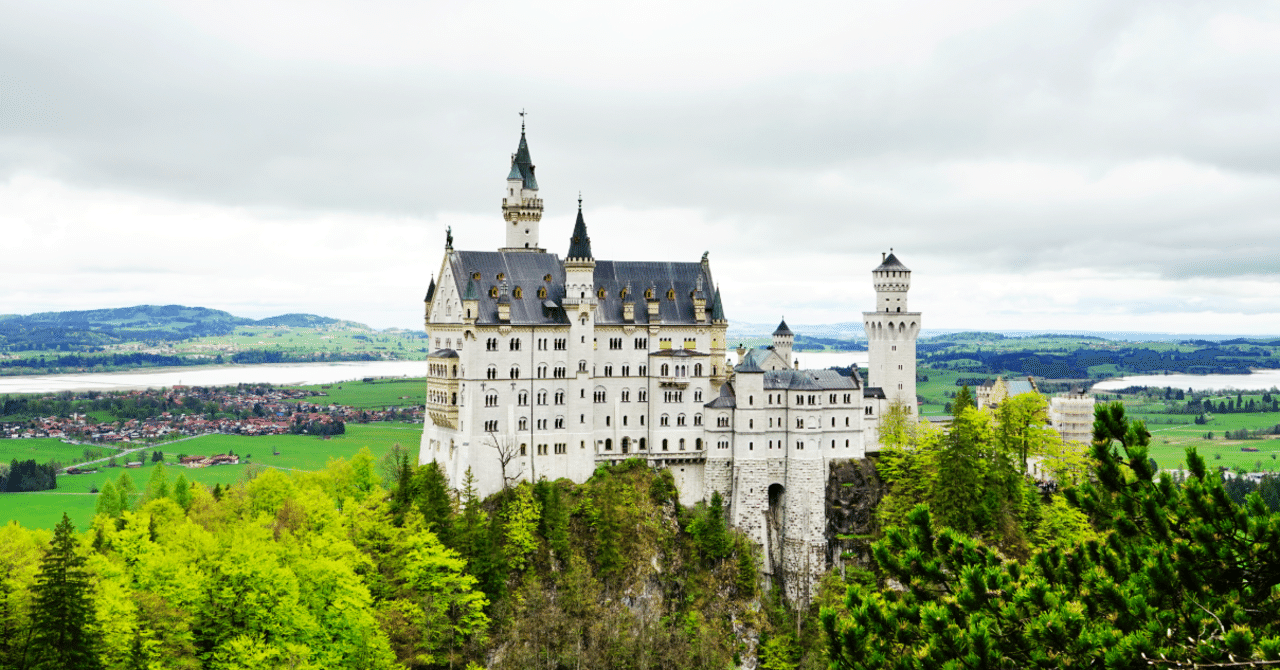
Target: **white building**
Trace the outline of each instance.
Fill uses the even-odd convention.
[[[920,313],[906,311],[910,272],[890,253],[873,272],[878,309],[863,314],[870,344],[870,378],[880,386],[868,389],[856,373],[849,378],[827,370],[796,370],[790,360],[794,337],[784,321],[774,333],[774,346],[749,352],[740,348],[736,369],[726,361],[726,318],[706,253],[698,262],[596,260],[580,203],[565,259],[540,247],[539,230],[543,210],[524,131],[507,180],[503,206],[507,244],[496,251],[460,251],[447,238],[443,260],[426,296],[426,325],[430,340],[427,412],[419,461],[440,463],[453,486],[459,486],[470,469],[481,496],[501,490],[504,480],[588,479],[598,465],[636,457],[673,472],[682,503],[692,504],[719,490],[729,507],[729,520],[766,548],[765,573],[782,578],[790,596],[803,598],[826,566],[825,489],[831,462],[862,457],[875,446],[874,426],[890,402],[902,401],[915,413],[915,340],[920,328]]]

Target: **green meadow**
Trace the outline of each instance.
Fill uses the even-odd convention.
[[[8,439],[0,440],[0,463],[8,463],[15,459],[22,461],[35,459],[39,464],[55,460],[65,465],[69,465],[83,461],[83,452],[87,448],[103,452],[104,457],[117,452],[113,447],[95,445],[91,447],[75,444],[66,444],[56,438],[32,438],[28,439]]]
[[[415,453],[423,430],[420,424],[394,423],[347,424],[345,434],[328,438],[301,435],[257,436],[208,435],[172,445],[173,452],[165,451],[167,472],[171,482],[181,472],[188,480],[209,486],[234,484],[242,479],[250,466],[246,464],[190,469],[175,464],[179,453],[204,456],[231,451],[243,458],[248,456],[251,464],[288,470],[311,471],[322,469],[332,459],[351,457],[363,447],[368,447],[376,458],[381,458],[397,443]],[[93,492],[109,480],[115,481],[126,471],[140,490],[145,488],[154,467],[149,461],[143,468],[103,468],[93,474],[59,476],[57,490],[44,492],[0,494],[0,524],[15,520],[30,528],[53,528],[65,511],[78,528],[85,528],[93,517],[97,497]]]
[[[426,377],[403,379],[378,379],[371,382],[351,381],[331,384],[295,387],[326,394],[323,402],[364,409],[382,409],[388,407],[425,406]],[[307,402],[319,402],[314,397]]]

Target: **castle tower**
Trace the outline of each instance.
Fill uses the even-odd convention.
[[[773,344],[774,349],[790,369],[795,367],[793,359],[791,357],[794,340],[794,334],[789,328],[783,319],[772,334]]]
[[[868,386],[881,388],[888,402],[902,402],[914,416],[918,412],[916,389],[916,342],[921,326],[921,313],[908,311],[907,297],[910,286],[910,270],[899,261],[891,250],[873,272],[873,282],[876,292],[876,309],[872,312],[864,312],[864,326],[869,344]]]
[[[503,215],[506,222],[506,244],[502,251],[523,251],[540,252],[545,251],[539,247],[539,225],[543,210],[543,202],[538,196],[538,187],[535,175],[535,167],[532,163],[525,135],[525,128],[522,121],[522,132],[517,152],[513,154],[502,207]]]

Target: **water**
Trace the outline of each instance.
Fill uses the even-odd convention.
[[[49,393],[64,391],[117,391],[178,386],[228,386],[240,383],[266,383],[276,385],[304,385],[325,384],[371,377],[425,377],[427,369],[426,361],[374,361],[359,362],[238,365],[203,367],[164,367],[125,372],[0,377],[0,394]]]
[[[1091,388],[1095,391],[1114,391],[1132,386],[1169,387],[1177,389],[1192,389],[1198,391],[1214,390],[1263,391],[1280,387],[1280,370],[1256,370],[1251,374],[1220,374],[1198,375],[1185,374],[1145,375],[1115,378],[1099,382]]]
[[[371,377],[425,377],[426,361],[376,361],[368,362],[315,363],[150,368],[125,372],[0,377],[0,394],[53,393],[64,391],[119,391],[178,386],[227,386],[243,383],[266,383],[276,385],[304,385],[325,384]],[[866,365],[868,352],[794,352],[793,359],[800,359],[802,369],[823,369],[834,366]],[[736,355],[730,353],[730,361],[736,361]]]

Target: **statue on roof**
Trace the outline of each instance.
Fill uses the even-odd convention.
[[[448,226],[446,232],[446,249],[452,249],[453,245],[453,238],[451,230],[451,226]]]

